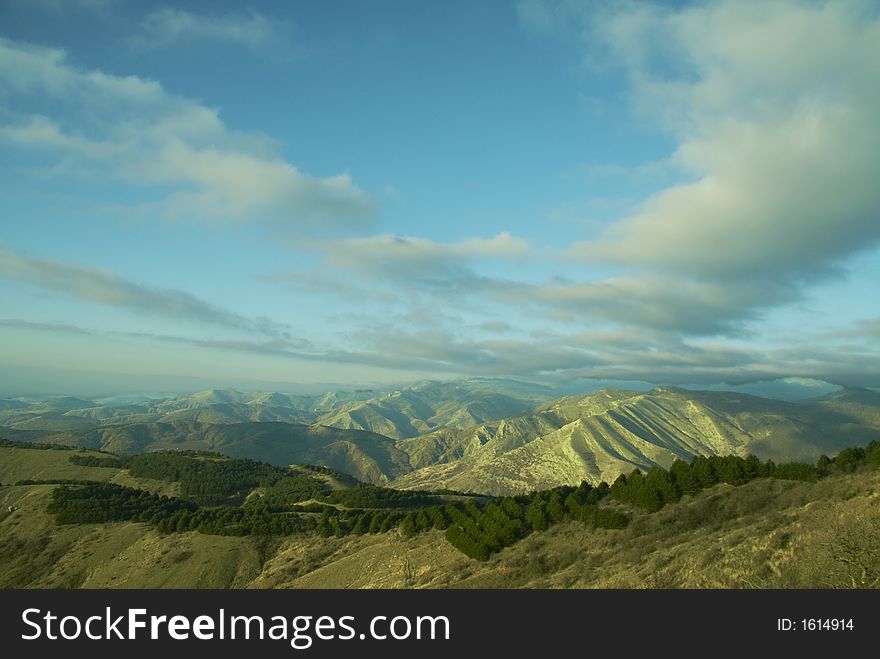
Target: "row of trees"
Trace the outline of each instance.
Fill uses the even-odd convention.
[[[297,514],[287,513],[276,513],[264,507],[254,506],[225,506],[217,508],[200,508],[194,511],[180,510],[167,517],[160,519],[156,525],[158,530],[163,533],[197,531],[204,534],[241,536],[258,535],[288,535],[295,532],[301,532],[313,527],[308,524],[306,520]]]
[[[624,528],[629,520],[624,514],[611,508],[598,506],[599,502],[608,495],[608,486],[604,483],[595,488],[585,481],[578,487],[564,486],[520,496],[496,498],[481,508],[471,502],[452,511],[452,522],[446,532],[446,539],[455,547],[470,557],[484,561],[493,553],[513,544],[533,532],[546,530],[553,525],[570,520],[580,521],[593,528]]]
[[[132,476],[169,481],[179,481],[181,485],[181,494],[203,505],[221,505],[229,502],[231,498],[244,496],[256,487],[270,487],[288,476],[284,470],[269,464],[251,460],[196,456],[175,452],[156,452],[136,455],[128,459],[127,468]]]
[[[56,515],[56,521],[61,524],[118,522],[123,521],[152,523],[160,532],[167,533],[194,531],[217,535],[284,535],[316,527],[305,518],[293,513],[274,513],[263,501],[253,505],[206,508],[182,499],[157,495],[141,490],[110,483],[84,481],[76,484],[66,484],[54,489],[48,511]]]
[[[817,468],[821,475],[828,475],[834,471],[846,473],[852,472],[863,465],[880,465],[880,442],[872,441],[864,448],[856,447],[844,449],[833,458],[823,455],[818,459]]]
[[[145,491],[103,482],[86,482],[81,484],[61,485],[53,491],[48,512],[55,514],[57,522],[61,524],[88,523],[98,523],[118,521],[132,521],[149,522],[155,524],[177,513],[184,511],[191,513],[196,511],[197,507],[194,503],[174,498],[157,495]]]
[[[314,498],[325,497],[332,492],[322,479],[305,475],[294,475],[283,469],[270,464],[246,459],[234,459],[213,455],[176,452],[157,452],[132,456],[125,464],[133,476],[169,481],[180,481],[182,495],[206,506],[228,504],[231,499],[243,497],[256,487],[266,488],[265,496],[268,504],[277,510],[287,509],[292,504]],[[324,470],[314,469],[320,474]]]
[[[381,510],[341,510],[327,508],[319,517],[310,517],[310,523],[321,537],[342,537],[352,534],[357,535],[385,533],[397,528],[404,515],[401,511]]]
[[[66,451],[81,450],[79,447],[56,444],[17,441],[5,438],[0,438],[0,448],[18,448],[29,449],[52,450],[59,450]]]
[[[324,498],[328,503],[337,503],[352,508],[418,508],[437,504],[440,499],[435,493],[392,489],[362,483],[353,487],[334,491]]]
[[[113,455],[73,455],[68,458],[70,463],[78,466],[93,467],[122,468],[126,467],[126,460],[121,457]]]
[[[836,472],[850,472],[865,464],[880,464],[880,442],[873,441],[865,448],[846,448],[835,457],[821,456],[816,465],[797,462],[777,464],[771,460],[763,461],[753,455],[743,458],[736,456],[695,456],[690,463],[680,460],[674,461],[669,470],[654,466],[646,474],[636,469],[630,475],[620,475],[610,487],[610,493],[615,500],[639,506],[650,512],[655,512],[667,504],[677,501],[685,494],[691,495],[719,483],[738,486],[759,478],[771,478],[808,481],[813,481]]]

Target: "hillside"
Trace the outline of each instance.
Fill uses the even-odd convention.
[[[877,413],[880,407],[862,393],[845,390],[818,404],[801,404],[724,392],[699,392],[662,387],[645,393],[610,390],[552,401],[526,416],[481,425],[461,431],[446,428],[397,444],[408,455],[415,470],[395,480],[395,487],[423,489],[446,488],[495,494],[508,494],[581,482],[613,481],[619,474],[656,465],[667,467],[677,458],[688,459],[694,455],[756,455],[765,459],[814,461],[821,453],[834,453],[845,446],[864,444],[880,435]]]
[[[83,431],[26,435],[29,440],[107,451],[127,455],[167,449],[207,451],[268,462],[280,466],[292,464],[320,464],[351,475],[362,481],[379,484],[409,470],[406,454],[396,448],[394,441],[386,437],[362,431],[273,422],[226,424],[210,424],[186,421],[171,421],[105,426]],[[9,433],[14,438],[22,438],[19,434]]]
[[[713,588],[880,587],[880,472],[875,454],[872,463],[858,465],[844,460],[817,482],[761,478],[736,486],[720,483],[650,513],[637,507],[613,503],[632,519],[624,529],[591,528],[572,519],[535,533],[481,561],[470,559],[444,540],[443,531],[426,531],[411,537],[399,532],[322,537],[311,532],[277,536],[210,535],[194,531],[163,533],[143,522],[59,524],[47,510],[57,484],[11,484],[24,479],[72,478],[119,482],[134,478],[121,467],[82,466],[69,462],[72,455],[99,461],[113,457],[86,451],[0,448],[0,587],[34,587],[357,588],[534,587]],[[139,477],[133,481],[141,488],[163,488],[164,482]],[[864,568],[851,566],[854,556]]]
[[[349,403],[330,413],[318,418],[318,422],[332,427],[367,430],[398,439],[411,438],[441,427],[464,428],[485,422],[519,415],[554,397],[552,388],[506,380],[469,379],[445,383],[429,381],[375,398]]]

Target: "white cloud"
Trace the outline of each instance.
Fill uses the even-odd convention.
[[[701,3],[676,10],[644,4],[588,17],[589,38],[603,41],[627,73],[639,113],[680,140],[673,160],[693,174],[694,181],[666,188],[648,199],[637,212],[613,224],[599,240],[574,246],[572,252],[582,258],[674,272],[689,276],[731,278],[763,272],[770,276],[809,278],[822,275],[851,254],[880,240],[880,193],[874,172],[880,171],[880,131],[875,117],[880,116],[880,22],[870,2],[760,2],[742,0]]]
[[[566,254],[576,262],[612,267],[621,274],[611,279],[535,287],[518,292],[522,298],[550,305],[578,317],[694,335],[742,332],[744,322],[758,319],[765,310],[799,300],[810,284],[844,273],[849,258],[880,243],[880,123],[880,20],[876,4],[867,0],[836,2],[785,0],[714,0],[675,7],[657,2],[577,2],[570,0],[523,0],[519,5],[520,22],[531,31],[577,39],[594,71],[623,75],[635,115],[678,141],[668,163],[691,180],[667,185],[590,240],[572,245]]]
[[[758,309],[770,307],[795,298],[798,292],[783,282],[764,284],[757,280],[730,282],[705,281],[662,275],[647,276],[622,276],[583,282],[553,282],[541,285],[496,287],[489,290],[499,299],[548,306],[558,311],[558,318],[572,322],[613,323],[619,325],[686,335],[738,334],[743,331],[743,322],[755,317]]]
[[[162,7],[148,14],[141,23],[141,31],[132,38],[132,45],[139,48],[157,48],[180,42],[205,41],[241,45],[253,49],[278,43],[279,39],[276,29],[276,22],[255,11],[217,15],[195,14],[185,10],[168,7]]]
[[[263,136],[232,131],[221,120],[218,110],[167,92],[159,83],[134,76],[115,76],[95,70],[82,71],[69,64],[63,51],[0,39],[0,102],[9,106],[9,119],[0,125],[0,141],[53,158],[52,172],[78,176],[90,174],[159,188],[161,196],[153,208],[167,216],[260,222],[284,234],[332,226],[361,227],[371,223],[377,211],[372,197],[356,186],[347,173],[322,178],[310,176],[277,155],[273,144]],[[58,109],[50,117],[40,113],[53,106]]]

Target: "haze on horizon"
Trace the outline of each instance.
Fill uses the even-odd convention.
[[[258,2],[170,3],[117,0],[9,0],[0,7],[0,384],[5,392],[54,382],[133,390],[310,383],[363,384],[481,376],[550,381],[591,379],[714,386],[787,378],[817,379],[840,385],[880,387],[880,40],[880,6],[871,0],[713,0],[675,3],[524,0],[517,2]]]

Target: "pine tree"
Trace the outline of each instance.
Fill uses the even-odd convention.
[[[405,538],[409,538],[415,536],[417,532],[413,514],[409,513],[402,520],[398,528],[400,532]]]
[[[525,513],[525,519],[534,531],[543,531],[550,527],[550,519],[547,513],[545,504],[539,500],[529,505]]]

